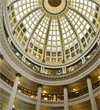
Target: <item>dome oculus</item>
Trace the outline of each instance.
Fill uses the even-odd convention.
[[[48,0],[48,2],[52,7],[56,7],[60,5],[62,1],[63,0]]]
[[[67,0],[44,0],[42,1],[43,5],[42,3],[44,9],[50,14],[55,15],[60,13],[64,11],[67,5]]]

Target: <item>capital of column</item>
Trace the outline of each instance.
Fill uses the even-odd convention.
[[[87,78],[91,78],[91,75],[87,75],[86,78],[87,80]]]
[[[0,58],[3,59],[4,58],[2,54],[0,54]]]
[[[15,76],[21,77],[21,74],[20,73],[16,73]]]
[[[42,87],[42,85],[40,84],[38,84],[38,87]]]
[[[63,85],[63,88],[68,88],[68,85]]]

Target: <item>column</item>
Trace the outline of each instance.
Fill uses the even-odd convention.
[[[12,90],[8,104],[8,106],[7,110],[12,110],[13,105],[16,93],[18,85],[19,77],[21,77],[21,74],[17,73],[16,74],[15,73],[16,77],[13,87],[13,90]]]
[[[89,94],[91,104],[92,110],[98,110],[95,98],[93,92],[91,80],[91,76],[89,74],[87,77],[87,82]]]
[[[64,87],[64,110],[69,110],[68,97],[68,86],[66,84]]]
[[[38,92],[37,97],[36,110],[40,110],[41,100],[41,91],[42,85],[39,84],[38,87]]]

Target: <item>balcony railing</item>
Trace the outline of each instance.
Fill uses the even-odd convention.
[[[57,101],[65,99],[63,97],[65,96],[62,94],[57,95],[59,94],[50,94],[42,93],[41,95],[41,99],[44,100]],[[36,98],[37,98],[37,93],[24,87],[20,85],[19,84],[17,90],[22,93],[31,97]],[[83,95],[87,93],[88,93],[88,87],[84,88],[78,91],[68,93],[68,99],[72,99]],[[13,87],[14,82],[12,81],[4,75],[1,73],[0,72],[0,76],[2,80],[12,87]],[[100,86],[100,81],[98,81],[92,85],[93,87],[93,89],[95,89]]]

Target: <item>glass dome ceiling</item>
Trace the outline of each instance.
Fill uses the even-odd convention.
[[[84,51],[87,46],[92,40],[100,22],[100,5],[95,2],[91,0],[17,0],[13,2],[8,6],[8,7],[10,26],[11,24],[11,30],[17,42],[24,50],[26,52],[33,58],[40,59],[40,61],[45,62],[66,62],[70,59],[76,56],[81,52],[85,52]]]

